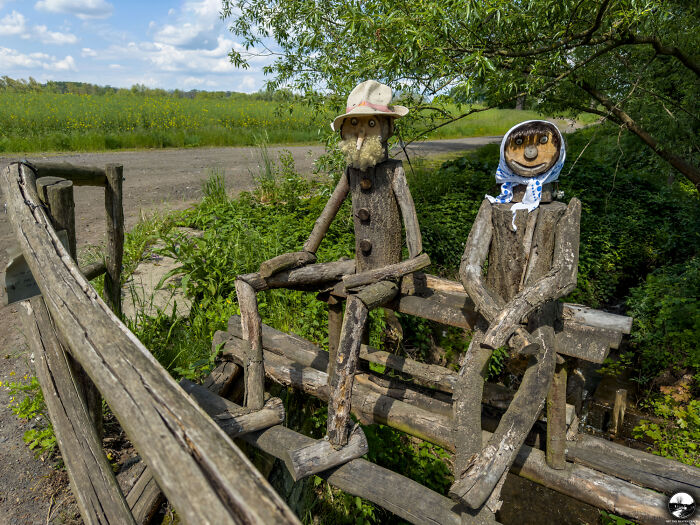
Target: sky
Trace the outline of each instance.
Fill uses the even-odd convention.
[[[248,70],[238,70],[231,65],[227,55],[232,48],[241,48],[227,28],[228,24],[219,18],[220,0],[179,0],[168,2],[157,0],[0,0],[0,74],[16,79],[32,77],[41,83],[50,80],[77,81],[116,87],[130,87],[135,84],[143,84],[152,88],[214,90],[254,92],[262,88],[264,80],[262,69],[265,59],[254,59]]]

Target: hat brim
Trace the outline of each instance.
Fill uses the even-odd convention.
[[[377,115],[396,118],[400,118],[408,114],[409,112],[408,108],[398,105],[390,106],[394,111],[386,112],[377,110],[368,106],[358,106],[346,113],[335,118],[331,125],[332,131],[338,131],[344,119],[350,116],[360,116]]]

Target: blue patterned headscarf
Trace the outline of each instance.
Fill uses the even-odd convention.
[[[558,161],[547,171],[535,177],[522,177],[512,172],[505,160],[504,150],[511,132],[521,125],[533,122],[547,122],[538,120],[530,120],[518,124],[510,129],[504,136],[501,143],[499,165],[496,172],[496,181],[501,184],[501,193],[496,198],[486,194],[487,199],[493,204],[502,204],[511,202],[513,195],[513,188],[519,184],[526,184],[527,188],[523,197],[522,202],[513,204],[511,208],[513,216],[512,229],[516,230],[515,220],[517,209],[527,209],[528,213],[537,208],[540,203],[543,185],[557,180],[564,164],[566,156],[564,140],[559,130],[555,127],[560,139],[560,152]]]

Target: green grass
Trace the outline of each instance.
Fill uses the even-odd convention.
[[[222,146],[247,146],[259,144],[263,140],[269,144],[320,143],[324,142],[333,111],[318,112],[296,100],[267,100],[259,95],[233,93],[229,95],[200,93],[191,98],[153,91],[142,93],[121,90],[113,93],[93,94],[0,91],[0,153],[16,153],[74,151],[96,151],[147,148]],[[435,139],[476,136],[501,135],[519,121],[544,117],[534,111],[519,111],[507,109],[494,109],[471,115],[428,134],[427,138]],[[461,110],[451,105],[449,111],[456,114]]]
[[[295,105],[291,114],[283,103],[263,100],[242,94],[233,94],[228,97],[208,97],[182,98],[170,95],[140,94],[126,92],[100,95],[0,92],[0,152],[67,151],[86,151],[143,148],[252,145],[260,142],[264,134],[271,143],[310,142],[320,140],[320,126],[316,115],[307,106]]]

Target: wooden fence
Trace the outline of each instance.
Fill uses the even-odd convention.
[[[59,175],[68,182],[55,181],[47,187],[71,187],[73,183],[105,186],[105,201],[108,218],[108,254],[106,268],[113,281],[106,289],[106,296],[116,311],[119,307],[119,274],[123,234],[123,218],[121,210],[121,167],[79,169],[15,163],[3,171],[1,182],[8,201],[7,208],[25,260],[42,295],[24,301],[27,334],[37,358],[39,378],[83,519],[87,523],[135,523],[132,512],[118,486],[102,450],[100,437],[84,393],[84,381],[73,362],[77,363],[102,395],[146,464],[161,489],[186,523],[298,523],[297,518],[227,435],[179,386],[98,295],[78,267],[71,253],[71,242],[65,247],[56,231],[59,216],[71,216],[70,203],[56,209],[50,197],[43,201],[38,192],[37,175]],[[66,228],[70,219],[58,226]]]
[[[121,199],[121,167],[92,168],[20,163],[9,166],[0,179],[8,199],[8,208],[25,260],[41,295],[24,300],[27,333],[37,358],[37,372],[81,512],[86,523],[147,523],[163,492],[187,523],[297,523],[295,516],[230,439],[236,437],[288,463],[290,452],[314,441],[281,425],[284,410],[274,399],[252,415],[222,397],[240,375],[245,348],[239,318],[231,318],[227,332],[217,332],[212,346],[224,343],[224,360],[202,387],[183,380],[179,386],[118,318],[123,222]],[[561,414],[569,425],[563,468],[550,468],[541,449],[544,438],[535,434],[521,449],[511,471],[557,491],[641,523],[658,523],[668,518],[665,495],[679,488],[695,491],[700,485],[699,469],[576,433],[573,406]],[[361,422],[385,424],[454,451],[451,394],[455,384],[455,372],[362,346],[361,358],[401,373],[412,381],[396,381],[367,372],[358,374],[352,394],[352,409]],[[410,522],[442,524],[493,523],[493,517],[455,505],[453,501],[401,475],[359,458],[318,475],[338,488],[374,502]],[[307,340],[263,326],[265,372],[270,379],[327,401],[329,356]],[[565,355],[599,363],[629,330],[629,319],[566,304],[558,344]],[[460,284],[420,274],[390,307],[396,310],[454,326],[470,328],[477,316]],[[108,236],[106,263],[80,269],[76,264],[72,185],[104,185]],[[101,448],[99,394],[105,399],[145,462],[127,496],[122,494]],[[267,288],[304,282],[304,269],[283,272],[264,283]],[[511,397],[495,385],[485,385],[484,404],[506,407]],[[87,279],[106,271],[106,303],[101,300]],[[331,277],[341,273],[348,260],[324,266]],[[483,438],[486,443],[496,422],[485,417]],[[336,320],[338,307],[329,309],[329,322]],[[342,287],[332,293],[341,298]]]

